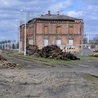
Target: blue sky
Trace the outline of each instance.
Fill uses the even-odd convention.
[[[31,20],[31,18],[36,17],[43,14],[46,14],[49,9],[53,14],[57,13],[58,10],[60,14],[64,14],[70,16],[83,19],[84,21],[84,32],[89,34],[93,36],[95,36],[98,32],[98,0],[0,0],[0,41],[3,40],[9,40],[7,39],[14,40],[14,39],[17,40],[18,38],[18,27],[20,22],[24,23],[25,21],[25,13]],[[19,10],[23,10],[22,12]],[[26,13],[30,12],[29,13],[29,14]]]

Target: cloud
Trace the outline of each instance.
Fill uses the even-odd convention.
[[[98,0],[80,0],[83,2],[90,5],[98,5]]]
[[[0,0],[0,37],[1,36],[4,38],[5,35],[8,37],[10,38],[8,39],[13,38],[14,40],[15,36],[12,37],[10,34],[12,34],[16,33],[16,37],[18,33],[17,27],[18,28],[19,21],[23,21],[24,23],[25,17],[25,13],[26,15],[29,10],[30,16],[31,18],[45,13],[48,7],[52,6],[50,5],[56,2],[56,0]],[[21,9],[25,11],[24,12],[20,12]],[[17,18],[18,22],[15,21]]]
[[[61,11],[66,9],[66,8],[70,7],[72,3],[71,0],[61,0],[61,2],[56,2],[49,7],[48,9],[49,9],[53,12]]]
[[[24,23],[25,18],[25,14],[28,15],[28,19],[30,17],[36,17],[42,14],[46,14],[49,9],[54,15],[58,10],[61,13],[59,14],[64,14],[78,18],[80,18],[84,20],[85,27],[85,31],[93,32],[97,32],[98,30],[97,26],[98,24],[98,9],[98,1],[96,0],[0,0],[0,36],[4,38],[4,36],[7,36],[9,39],[14,38],[12,39],[16,38],[15,35],[15,33],[17,37],[18,32],[18,28],[17,30],[20,21],[22,21]],[[24,12],[20,12],[21,9],[25,11]],[[26,13],[29,12],[30,14],[30,16]],[[17,22],[15,21],[16,19],[18,20]],[[13,37],[10,35],[13,34]]]
[[[68,16],[77,17],[82,17],[83,16],[83,12],[81,11],[75,11],[71,10],[73,11],[69,11],[66,13]]]

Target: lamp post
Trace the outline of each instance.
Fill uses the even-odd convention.
[[[24,36],[24,57],[26,54],[26,24],[27,20],[26,17],[27,19],[26,15],[27,16],[25,11],[24,10],[20,10],[21,12],[25,12],[25,23]]]
[[[19,54],[20,52],[20,22],[19,25],[18,32],[19,30],[18,34],[19,46]]]
[[[26,14],[25,16],[25,26],[24,37],[24,55],[26,55]]]

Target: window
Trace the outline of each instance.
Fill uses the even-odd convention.
[[[32,45],[33,45],[33,40],[31,40],[33,39],[29,40],[29,44]]]
[[[50,33],[49,32],[48,26],[45,26],[44,29],[44,33],[46,34]]]
[[[46,39],[44,39],[44,46],[47,46],[48,44],[48,40]]]
[[[61,40],[56,40],[56,45],[61,45]]]
[[[73,45],[73,40],[69,40],[69,45]]]
[[[69,34],[73,34],[73,30],[74,32],[73,27],[74,26],[69,26],[69,31],[68,29],[69,33]]]
[[[22,41],[20,41],[20,49],[22,49]]]
[[[61,26],[57,26],[56,28],[56,32],[57,34],[61,33]]]

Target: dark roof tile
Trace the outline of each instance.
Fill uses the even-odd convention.
[[[40,17],[34,18],[36,19],[40,19],[47,20],[45,19],[50,20],[52,19],[57,20],[82,20],[77,18],[76,18],[64,15],[58,15],[60,14],[54,15],[56,14],[49,14],[51,15],[45,14],[47,15],[41,15]]]

